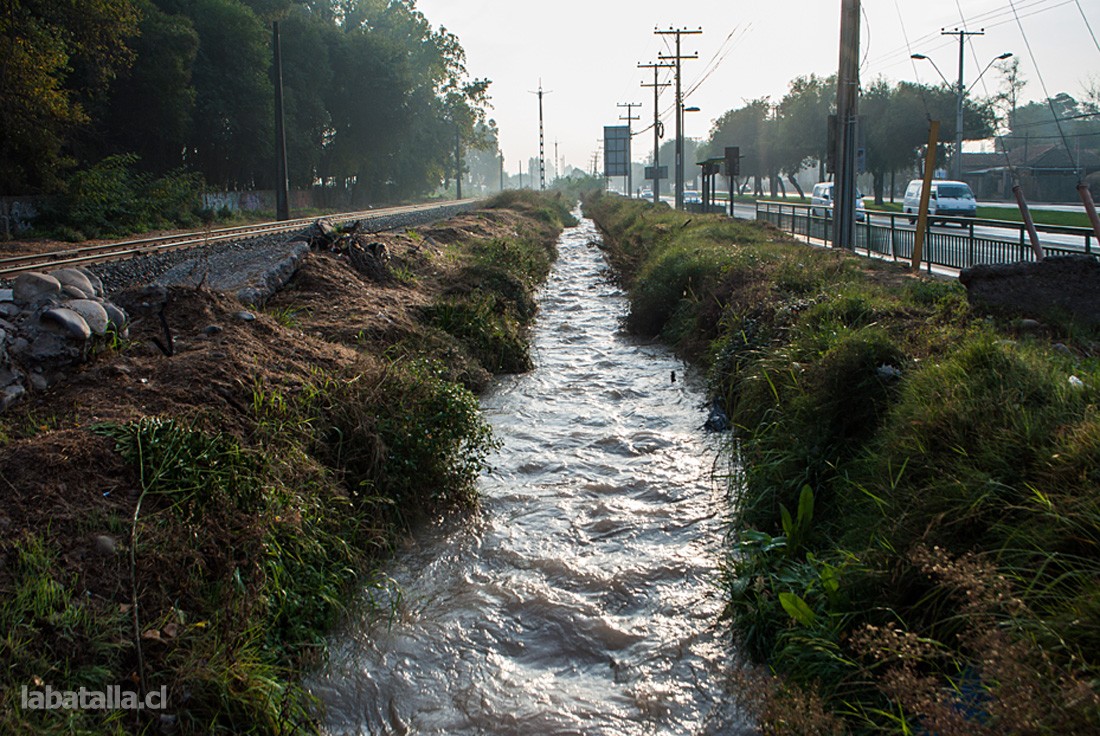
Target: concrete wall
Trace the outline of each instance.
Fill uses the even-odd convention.
[[[0,238],[10,239],[25,232],[31,228],[34,219],[38,213],[38,208],[41,198],[31,197],[0,197]]]

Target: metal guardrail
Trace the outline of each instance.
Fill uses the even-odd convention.
[[[935,266],[961,270],[978,264],[997,264],[1036,260],[1024,224],[1011,221],[936,216],[935,220],[960,227],[958,233],[929,228],[925,237],[922,260],[929,271]],[[868,210],[864,221],[855,222],[853,250],[881,257],[911,261],[916,229],[910,223],[911,215]],[[783,231],[820,241],[827,246],[831,244],[833,225],[830,207],[760,200],[756,203],[756,220],[770,223]],[[1044,255],[1097,255],[1100,251],[1095,234],[1091,229],[1036,224],[1038,233],[1055,234],[1081,238],[1081,246],[1042,244]],[[975,232],[975,228],[992,227],[1013,231],[1011,241]]]

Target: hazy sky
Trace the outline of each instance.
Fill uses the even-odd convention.
[[[605,125],[623,124],[617,103],[642,103],[635,129],[652,123],[653,90],[640,88],[640,82],[652,82],[652,70],[639,70],[636,64],[656,62],[658,54],[670,54],[671,37],[655,36],[654,28],[703,28],[703,35],[684,36],[682,54],[698,53],[699,59],[683,62],[684,89],[699,86],[684,102],[702,111],[686,114],[685,136],[705,137],[714,118],[754,97],[782,98],[791,79],[799,75],[836,73],[841,0],[551,0],[417,0],[417,6],[435,27],[444,26],[458,36],[467,53],[470,75],[491,78],[492,116],[498,123],[507,170],[515,175],[518,162],[538,155],[538,98],[533,94],[542,79],[547,160],[553,160],[555,139],[565,163],[588,169]],[[864,0],[861,39],[861,78],[865,83],[876,77],[937,83],[940,77],[927,61],[911,61],[910,52],[927,54],[952,82],[958,71],[958,37],[940,35],[941,27],[987,31],[967,43],[965,76],[968,86],[992,58],[1008,50],[1018,56],[1026,80],[1025,99],[1044,98],[1035,62],[1051,94],[1064,91],[1081,98],[1090,77],[1100,85],[1100,51],[1092,33],[1100,38],[1100,0],[890,0]],[[994,67],[971,94],[995,93],[1001,82]],[[652,147],[652,135],[635,137],[633,159],[642,160]],[[1034,63],[1011,8],[1014,4],[1035,59]],[[661,97],[662,112],[673,103],[671,87]],[[668,114],[668,138],[673,134],[672,114]]]

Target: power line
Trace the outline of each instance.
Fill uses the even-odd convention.
[[[1030,57],[1035,68],[1036,73],[1047,99],[1048,104],[1055,119],[1059,133],[1062,138],[1068,156],[1073,162],[1073,154],[1065,137],[1065,133],[1059,119],[1041,72],[1023,25],[1017,14],[1016,20]],[[1014,0],[1009,0],[1009,4],[1012,8],[1015,15],[1016,11]]]
[[[1100,42],[1098,42],[1096,34],[1093,31],[1086,15],[1081,5],[1080,0],[1075,0],[1076,4],[1088,31],[1098,51],[1100,51]]]
[[[932,43],[936,44],[928,47],[928,51],[934,51],[951,46],[953,42],[935,43],[939,34],[930,32],[922,36],[912,39],[907,38],[904,48],[898,47],[870,60],[871,66],[878,67],[891,66],[902,61],[901,54],[910,55],[912,47]],[[960,16],[960,20],[963,25],[978,25],[989,29],[1014,21],[1011,9],[1003,7],[969,17]],[[1019,9],[1023,18],[1052,10],[1077,0],[1022,0]],[[899,19],[902,13],[898,7]]]

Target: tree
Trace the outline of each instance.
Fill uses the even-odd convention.
[[[133,65],[119,74],[112,84],[110,96],[101,115],[102,123],[103,148],[94,159],[107,155],[134,152],[138,154],[144,167],[159,175],[181,166],[191,131],[196,95],[192,80],[192,71],[198,51],[199,37],[191,21],[185,16],[167,14],[147,0],[141,0],[139,5],[142,15],[139,35],[130,42],[136,56]]]
[[[86,105],[106,90],[113,77],[130,63],[133,55],[124,41],[137,32],[139,13],[129,0],[85,0],[59,3],[48,0],[5,0],[0,17],[0,100],[4,101],[0,108],[0,194],[23,194],[57,187],[59,171],[72,163],[65,150],[76,127],[89,121]]]
[[[726,147],[739,146],[741,153],[741,177],[752,177],[754,184],[754,193],[762,195],[762,178],[768,175],[770,166],[768,146],[770,142],[765,133],[765,129],[771,107],[770,99],[766,97],[750,101],[740,108],[726,112],[714,122],[705,149],[707,155],[715,156]]]
[[[800,197],[804,195],[795,177],[808,163],[818,162],[824,176],[824,164],[828,155],[828,116],[835,110],[836,82],[835,76],[823,78],[812,75],[805,77],[799,77],[792,81],[788,93],[777,106],[778,120],[774,150],[776,155],[775,165],[799,191]]]
[[[269,31],[255,14],[238,0],[194,0],[188,13],[200,39],[192,77],[196,92],[194,118],[186,161],[201,170],[209,183],[226,188],[250,188],[270,185],[274,178],[273,87],[269,74],[272,59]]]

